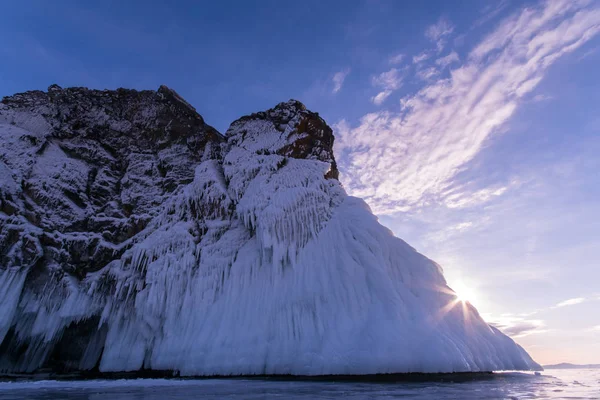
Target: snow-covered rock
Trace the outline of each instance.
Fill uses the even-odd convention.
[[[348,196],[339,181],[333,151],[333,132],[319,116],[293,100],[233,122],[224,136],[208,125],[186,101],[164,85],[157,91],[63,89],[53,84],[46,92],[34,91],[5,98],[0,105],[0,371],[29,372],[49,368],[58,371],[98,369],[102,371],[175,370],[185,375],[295,374],[300,375],[519,370],[540,368],[519,345],[484,321],[470,304],[459,303],[444,279],[440,268],[383,227],[362,200]]]

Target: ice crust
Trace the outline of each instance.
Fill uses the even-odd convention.
[[[364,201],[347,195],[339,181],[325,177],[335,166],[332,156],[319,147],[303,159],[295,157],[288,146],[307,137],[297,128],[309,111],[290,101],[257,116],[244,117],[232,124],[214,157],[215,147],[207,144],[189,184],[181,184],[168,196],[151,185],[138,185],[131,196],[143,196],[143,215],[150,221],[139,233],[122,243],[105,242],[121,255],[100,269],[78,277],[59,272],[59,266],[45,266],[51,273],[39,275],[39,259],[44,256],[39,237],[45,223],[35,224],[22,215],[10,216],[0,211],[1,232],[17,225],[21,241],[5,251],[0,266],[0,343],[6,339],[0,359],[0,370],[7,372],[33,372],[48,364],[71,331],[84,340],[62,362],[71,369],[89,370],[97,366],[100,371],[175,370],[184,375],[245,375],[284,374],[307,375],[524,370],[540,368],[519,345],[483,320],[472,305],[460,303],[445,282],[441,268],[383,227]],[[0,193],[18,195],[23,178],[40,175],[38,192],[47,197],[46,219],[64,221],[90,211],[64,198],[64,188],[84,190],[89,167],[85,162],[70,158],[52,142],[41,151],[22,137],[48,135],[51,123],[40,116],[42,111],[15,111],[0,104]],[[56,232],[57,241],[77,240],[77,233]],[[32,247],[34,256],[13,254]],[[172,157],[177,158],[177,147],[171,147]],[[176,100],[194,110],[177,95]],[[15,345],[22,350],[17,358]]]

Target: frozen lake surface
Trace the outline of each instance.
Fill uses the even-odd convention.
[[[129,400],[232,399],[395,399],[572,399],[600,399],[600,370],[549,370],[538,375],[523,373],[502,373],[454,382],[334,382],[222,379],[188,380],[170,379],[102,380],[72,381],[34,381],[0,382],[0,400],[15,399],[44,400],[55,399],[78,400]]]

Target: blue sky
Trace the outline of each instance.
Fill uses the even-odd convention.
[[[154,89],[163,83],[177,90],[214,126],[224,132],[233,119],[294,97],[322,115],[334,128],[341,179],[349,193],[365,198],[384,225],[443,266],[450,285],[467,293],[483,315],[515,337],[540,362],[600,362],[600,156],[600,2],[591,0],[513,1],[431,1],[410,3],[390,0],[281,2],[264,0],[260,2],[54,1],[24,1],[4,4],[0,19],[0,96],[33,89],[45,89],[48,85]]]

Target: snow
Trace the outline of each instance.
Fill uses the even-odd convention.
[[[277,153],[300,135],[294,130],[303,112],[284,109],[285,123],[252,118],[235,122],[227,133],[223,160],[206,158],[195,169],[193,181],[164,198],[155,187],[137,178],[152,161],[140,156],[124,178],[124,202],[142,194],[143,210],[150,209],[148,225],[129,241],[122,256],[80,280],[49,273],[42,288],[23,285],[32,264],[0,266],[0,340],[12,327],[21,341],[30,343],[23,360],[17,367],[0,358],[0,370],[34,370],[42,366],[49,352],[74,323],[97,320],[96,332],[77,361],[80,368],[91,368],[99,362],[100,371],[175,370],[186,376],[288,374],[305,375],[522,370],[540,368],[523,349],[499,331],[485,323],[473,307],[457,302],[438,265],[420,254],[379,223],[364,201],[347,195],[338,180],[324,178],[332,164],[326,158],[297,159]],[[48,213],[62,213],[56,219],[64,221],[83,212],[78,205],[58,193],[66,173],[70,187],[84,187],[88,169],[82,162],[66,158],[58,146],[50,144],[33,168],[6,163],[15,161],[7,151],[1,160],[6,169],[40,175],[41,193],[48,193]],[[3,124],[0,137],[12,146],[14,135],[25,131]],[[0,180],[2,190],[17,190]],[[67,233],[54,233],[67,242]],[[18,151],[33,157],[27,149]]]

